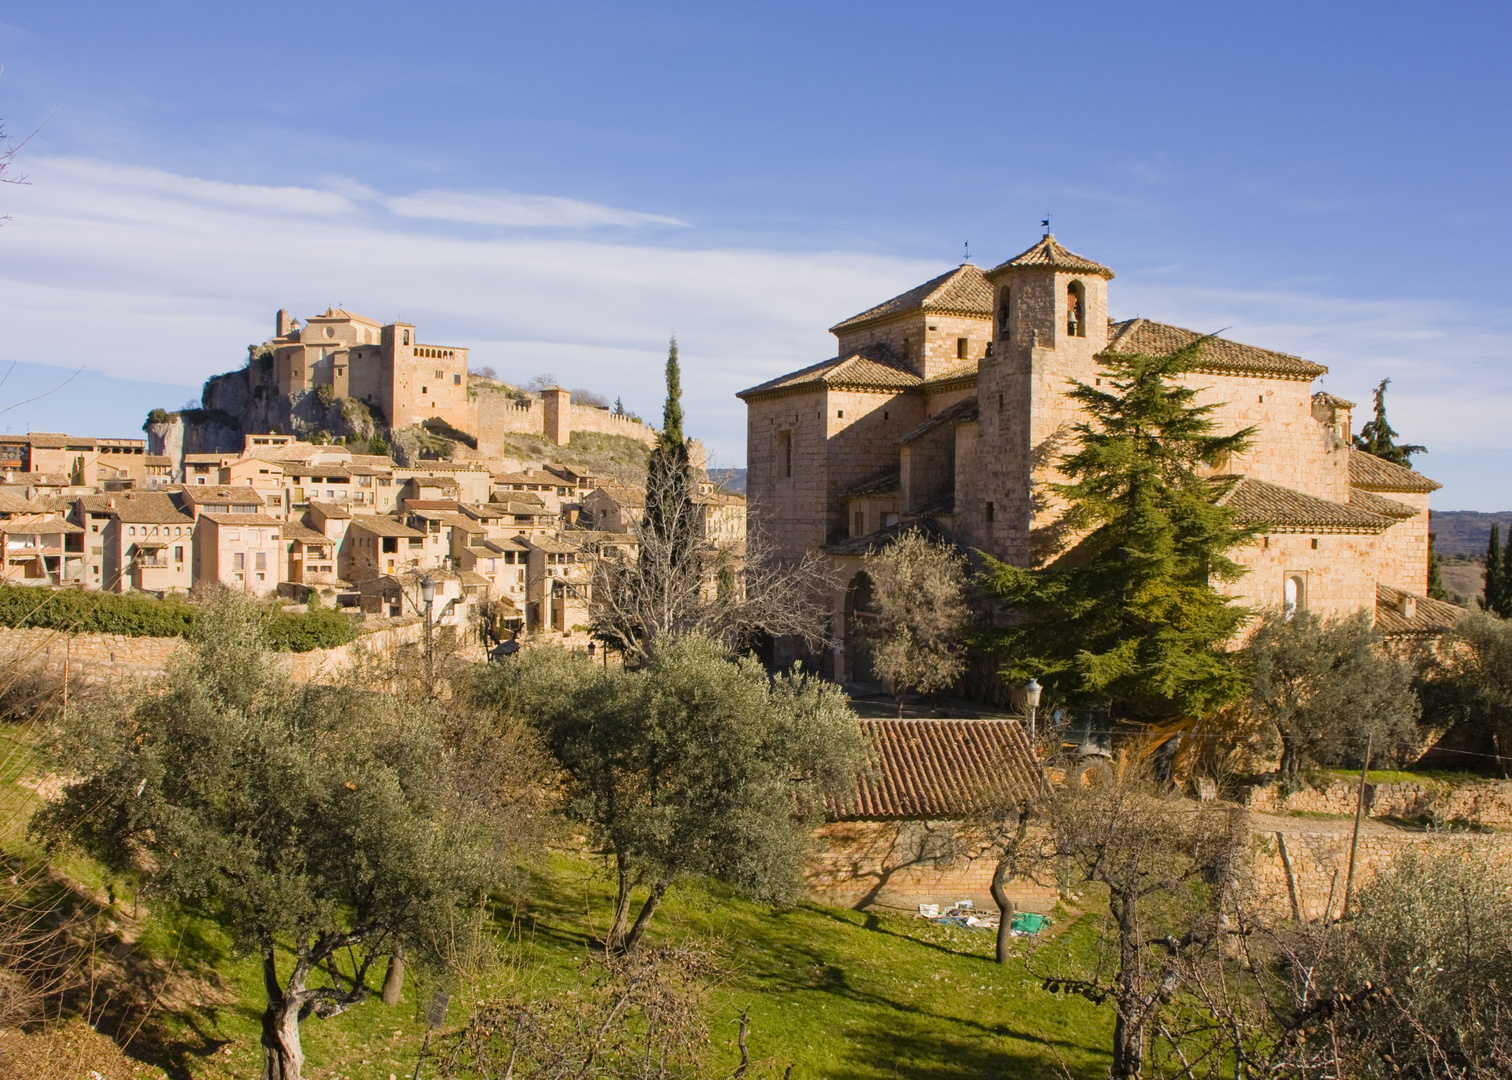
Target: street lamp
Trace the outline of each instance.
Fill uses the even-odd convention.
[[[425,652],[427,683],[428,691],[433,687],[433,635],[432,610],[436,587],[436,582],[428,572],[420,581],[420,592],[424,607]]]
[[[1031,678],[1023,688],[1025,704],[1028,712],[1031,740],[1035,737],[1035,725],[1036,711],[1040,701],[1042,688],[1035,678]]]

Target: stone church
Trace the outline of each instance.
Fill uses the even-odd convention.
[[[1063,554],[1051,527],[1058,513],[1045,489],[1081,410],[1068,395],[1071,379],[1097,386],[1104,375],[1098,357],[1121,352],[1166,353],[1202,335],[1143,317],[1114,322],[1107,313],[1111,269],[1067,250],[1048,232],[1038,244],[988,271],[966,264],[831,327],[839,342],[835,357],[740,392],[748,411],[748,494],[753,528],[763,530],[787,555],[821,549],[837,562],[845,588],[833,597],[833,627],[846,643],[819,664],[837,678],[867,677],[852,641],[855,612],[869,605],[865,558],[900,530],[924,521],[960,544],[1017,565],[1041,565]],[[1452,622],[1459,609],[1427,598],[1429,494],[1440,485],[1418,473],[1351,448],[1353,403],[1311,388],[1326,367],[1295,356],[1216,337],[1204,347],[1201,365],[1187,376],[1221,432],[1256,426],[1252,448],[1226,463],[1221,473],[1241,477],[1226,497],[1240,521],[1261,528],[1254,543],[1233,554],[1249,571],[1231,588],[1236,600],[1253,608],[1304,608],[1328,615],[1370,609],[1388,634],[1431,634]]]

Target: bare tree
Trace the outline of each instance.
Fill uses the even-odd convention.
[[[557,379],[554,373],[544,372],[532,377],[523,385],[523,389],[538,395],[542,390],[557,385]]]
[[[1185,982],[1193,955],[1221,944],[1228,933],[1222,911],[1247,834],[1241,812],[1220,805],[1186,800],[1163,791],[1148,767],[1125,759],[1082,771],[1073,763],[1066,764],[1066,782],[1046,788],[1041,800],[1051,838],[1047,850],[1073,882],[1096,883],[1108,891],[1107,950],[1100,950],[1092,972],[1042,973],[1043,986],[1052,992],[1076,993],[1097,1004],[1109,1003],[1116,1009],[1110,1075],[1116,1080],[1139,1076],[1143,1071],[1149,1037],[1156,1032]]]
[[[872,643],[873,667],[897,700],[900,717],[907,692],[931,693],[951,687],[965,670],[965,631],[972,615],[966,597],[967,569],[965,557],[944,539],[936,540],[920,530],[908,530],[868,562],[867,569],[873,581],[873,616],[861,623],[861,633]]]
[[[698,535],[698,522],[674,522],[672,528],[655,528],[643,521],[632,526],[633,552],[620,547],[615,554],[597,557],[592,565],[590,609],[596,635],[633,659],[647,663],[664,644],[693,632],[717,640],[732,650],[748,647],[762,636],[800,638],[812,651],[824,648],[829,642],[827,595],[838,587],[837,576],[824,556],[810,551],[797,558],[784,558],[770,534],[760,527],[749,530],[744,545],[700,544],[690,547],[684,537]],[[660,489],[677,481],[652,477],[648,481],[647,506],[656,500],[673,515],[697,516],[698,508],[689,501],[672,500]]]
[[[608,409],[609,405],[608,399],[595,391],[584,388],[573,388],[570,392],[570,401],[575,404]]]

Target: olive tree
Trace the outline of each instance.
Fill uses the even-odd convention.
[[[867,571],[873,582],[872,611],[858,626],[871,647],[873,668],[897,700],[900,717],[906,693],[934,693],[952,686],[965,669],[965,632],[972,616],[966,593],[968,576],[965,555],[948,543],[914,528],[899,535],[891,544],[867,562]]]
[[[586,824],[615,861],[617,901],[606,944],[610,951],[633,952],[667,890],[686,875],[703,875],[724,881],[752,898],[784,903],[795,896],[826,797],[851,792],[865,753],[858,723],[838,687],[800,672],[771,678],[753,656],[731,662],[720,643],[689,635],[664,645],[650,666],[631,672],[596,666],[584,655],[542,649],[526,652],[480,676],[474,694],[501,713],[536,723],[564,771],[567,811]],[[633,925],[628,925],[633,891],[647,890]]]
[[[441,933],[458,909],[477,905],[508,873],[507,818],[484,792],[457,784],[459,751],[438,708],[369,691],[358,685],[292,685],[269,656],[255,611],[224,596],[202,608],[186,654],[128,708],[94,711],[70,718],[56,749],[64,765],[80,778],[34,820],[34,829],[52,844],[77,843],[114,869],[143,876],[145,892],[203,913],[227,926],[238,947],[260,955],[267,999],[262,1028],[265,1078],[299,1080],[303,1063],[299,1024],[309,1015],[330,1016],[364,1000],[371,964],[403,943]]]
[[[1410,669],[1384,649],[1367,611],[1336,618],[1325,618],[1303,610],[1288,614],[1272,613],[1263,619],[1249,641],[1247,652],[1252,674],[1250,704],[1256,718],[1272,727],[1282,746],[1280,771],[1285,778],[1294,778],[1304,762],[1327,766],[1357,762],[1364,758],[1368,742],[1374,753],[1386,753],[1397,744],[1415,741],[1418,701],[1412,691]]]

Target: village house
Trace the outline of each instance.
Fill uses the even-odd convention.
[[[833,559],[846,585],[829,599],[842,650],[815,659],[842,681],[870,674],[853,630],[869,599],[865,559],[903,528],[919,522],[1010,564],[1032,567],[1063,556],[1076,538],[1057,534],[1060,507],[1047,488],[1080,408],[1068,394],[1070,379],[1101,386],[1099,358],[1116,353],[1167,353],[1200,337],[1196,332],[1142,318],[1113,321],[1107,316],[1110,269],[1069,251],[1047,233],[1038,244],[987,272],[968,263],[834,326],[836,356],[740,392],[747,406],[748,493],[758,521],[783,556],[821,550]],[[1239,602],[1261,609],[1307,608],[1326,614],[1378,609],[1378,585],[1412,595],[1415,622],[1428,626],[1447,614],[1427,597],[1427,499],[1436,482],[1352,448],[1352,403],[1311,388],[1327,368],[1296,356],[1214,337],[1187,378],[1221,432],[1256,425],[1253,446],[1220,470],[1238,519],[1261,529],[1255,543],[1232,554],[1250,570],[1231,591]]]
[[[275,593],[286,576],[287,554],[282,535],[283,521],[260,513],[221,513],[202,511],[197,516],[194,534],[196,564],[195,581],[196,586],[220,584],[261,597]]]

